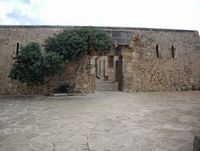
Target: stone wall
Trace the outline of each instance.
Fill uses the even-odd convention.
[[[195,90],[200,89],[200,39],[197,31],[179,30],[158,29],[138,28],[129,28],[107,27],[97,27],[106,31],[115,38],[118,55],[121,55],[119,61],[119,89],[123,91],[133,92],[138,91],[165,91],[188,90]],[[69,65],[66,67],[66,71],[63,75],[54,77],[52,81],[43,87],[28,87],[25,85],[15,81],[11,81],[8,77],[9,72],[13,62],[12,56],[15,56],[17,44],[24,45],[30,42],[38,42],[42,45],[47,37],[59,32],[66,28],[72,28],[74,27],[56,26],[0,26],[0,94],[43,94],[51,91],[61,83],[71,81],[76,64]],[[95,89],[95,83],[94,74],[91,74],[90,70],[91,66],[89,57],[86,58],[84,66],[77,82],[77,87],[83,91],[88,92],[93,92]],[[174,59],[172,56],[172,45],[174,52]]]
[[[77,67],[77,63],[70,64],[66,66],[66,70],[62,75],[53,77],[51,81],[47,84],[43,86],[39,87],[29,87],[19,82],[9,79],[8,77],[10,69],[14,61],[11,57],[15,56],[16,51],[17,43],[21,46],[26,44],[30,42],[37,42],[42,45],[47,37],[59,32],[65,28],[63,27],[42,27],[38,26],[34,27],[24,26],[26,27],[20,26],[12,27],[6,26],[2,26],[0,29],[0,95],[8,95],[13,94],[11,95],[32,94],[45,94],[53,91],[57,87],[61,84],[73,81],[74,71]],[[77,88],[85,92],[94,92],[95,86],[94,75],[90,73],[90,58],[91,57],[87,56],[84,61],[81,72],[78,76],[77,84]]]
[[[200,50],[199,46],[200,42],[198,32],[194,32],[188,31],[189,32],[166,31],[134,31],[132,34],[132,39],[131,39],[129,47],[123,48],[122,52],[123,60],[123,91],[165,91],[196,90],[200,89]],[[172,48],[174,51],[174,56],[172,56]]]
[[[57,75],[51,78],[50,79],[48,83],[42,86],[28,86],[15,80],[10,80],[8,86],[3,89],[1,89],[2,94],[9,95],[26,95],[39,94],[44,95],[55,92],[57,88],[61,85],[66,83],[72,85],[75,78],[75,76],[77,72],[79,61],[71,63],[70,63],[66,65],[64,72],[60,75]],[[88,56],[89,57],[85,57],[83,62],[82,63],[81,70],[80,70],[76,80],[76,90],[78,90],[82,92],[94,92],[95,88],[95,83],[94,74],[91,74],[90,71],[90,57]]]

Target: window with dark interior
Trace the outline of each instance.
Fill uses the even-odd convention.
[[[175,49],[173,45],[171,47],[171,53],[173,60],[175,57]]]
[[[159,57],[159,47],[160,46],[156,45],[156,55],[158,59]]]
[[[16,57],[18,55],[19,51],[19,43],[17,43],[16,50]]]

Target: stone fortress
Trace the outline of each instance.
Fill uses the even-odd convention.
[[[142,91],[146,92],[157,91],[175,91],[196,90],[200,90],[200,38],[197,31],[189,30],[154,29],[146,28],[133,28],[111,27],[97,27],[109,33],[115,40],[115,50],[106,56],[89,56],[85,58],[85,62],[77,81],[77,88],[84,92],[94,92],[97,87],[96,77],[97,79],[103,81],[109,81],[116,84],[117,82],[117,89],[126,92],[137,92]],[[0,26],[0,95],[7,95],[30,94],[44,94],[52,91],[61,84],[69,82],[72,77],[76,64],[71,64],[66,66],[66,72],[62,74],[64,75],[53,77],[51,82],[43,86],[33,87],[29,87],[17,81],[14,81],[8,78],[9,71],[14,61],[12,58],[16,54],[16,49],[25,44],[31,42],[38,42],[42,45],[45,39],[49,36],[53,36],[53,34],[60,32],[64,29],[70,29],[75,27],[69,26]]]

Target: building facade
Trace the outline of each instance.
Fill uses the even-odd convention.
[[[200,38],[197,31],[187,30],[152,29],[144,28],[129,28],[107,27],[97,27],[109,33],[115,40],[116,47],[111,53],[106,56],[88,56],[86,57],[76,84],[77,88],[84,92],[94,92],[96,89],[96,78],[103,81],[117,82],[119,90],[127,92],[148,91],[171,91],[194,90],[200,90]],[[66,72],[62,75],[53,77],[49,83],[43,86],[37,87],[29,87],[17,81],[12,80],[7,77],[14,61],[11,57],[15,56],[17,47],[24,45],[30,42],[37,42],[43,45],[44,41],[47,37],[52,36],[56,33],[60,32],[64,29],[76,28],[77,27],[63,26],[0,26],[0,95],[35,94],[44,94],[52,91],[62,83],[70,83],[75,71],[76,63],[73,63],[66,66]]]

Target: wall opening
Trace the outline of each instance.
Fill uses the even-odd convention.
[[[19,43],[17,43],[16,50],[16,57],[19,53]]]
[[[107,55],[109,56],[103,55],[105,56],[93,56],[92,60],[94,60],[90,62],[96,63],[93,66],[93,67],[97,68],[92,70],[95,71],[96,85],[96,90],[99,91],[118,91],[119,89],[119,84],[121,69],[118,68],[122,67],[119,65],[119,56],[115,55]]]
[[[175,49],[173,45],[171,47],[171,53],[173,60],[175,57]]]
[[[156,45],[156,57],[159,58],[159,47],[160,46]]]

